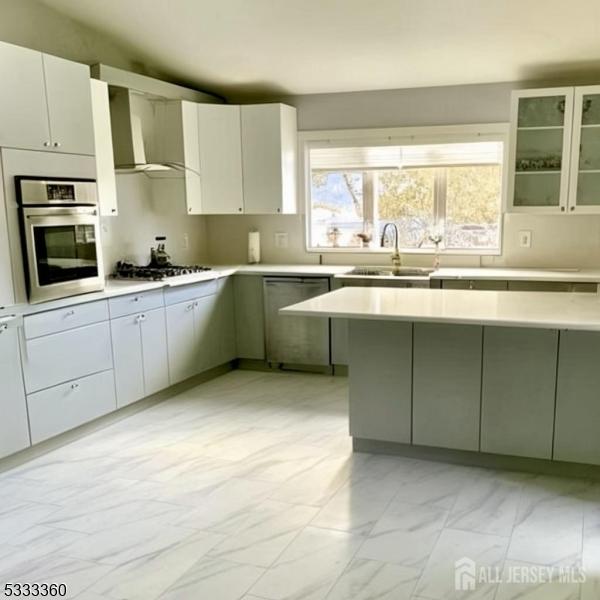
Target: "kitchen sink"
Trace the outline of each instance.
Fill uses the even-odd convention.
[[[431,268],[405,267],[400,267],[398,271],[395,274],[391,268],[381,267],[356,267],[348,273],[349,275],[368,276],[385,276],[389,277],[393,276],[398,277],[427,277],[435,270]]]

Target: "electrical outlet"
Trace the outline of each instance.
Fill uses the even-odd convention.
[[[523,230],[519,232],[519,246],[522,248],[531,248],[532,238],[532,232],[529,230]]]
[[[188,233],[184,233],[183,235],[182,242],[182,248],[186,250],[189,248],[189,237]]]
[[[275,247],[278,248],[288,248],[288,233],[286,232],[278,232],[276,233],[275,234]]]

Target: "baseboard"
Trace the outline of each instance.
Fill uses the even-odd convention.
[[[233,363],[226,363],[185,380],[129,405],[118,409],[108,414],[25,449],[0,460],[0,473],[10,470],[32,460],[84,437],[92,433],[107,427],[121,420],[136,414],[177,395],[200,384],[213,379],[233,370]]]
[[[293,371],[314,373],[330,375],[334,375],[334,367],[331,365],[314,365],[283,363],[270,363],[264,360],[250,359],[237,359],[235,362],[235,367],[244,370],[252,370],[266,372],[293,372]]]
[[[600,466],[549,460],[466,451],[414,445],[394,442],[390,442],[354,437],[352,442],[354,451],[363,453],[397,455],[412,458],[469,466],[481,467],[502,470],[515,471],[566,477],[586,478],[600,481]]]

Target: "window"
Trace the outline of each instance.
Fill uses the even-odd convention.
[[[502,181],[504,142],[501,135],[486,140],[471,134],[468,140],[418,143],[418,137],[411,137],[410,143],[394,145],[389,139],[379,145],[371,141],[366,145],[338,140],[307,142],[308,190],[307,246],[313,250],[374,250],[380,247],[380,237],[385,223],[392,222],[398,226],[400,247],[404,250],[432,250],[437,246],[443,252],[498,252],[500,245]]]

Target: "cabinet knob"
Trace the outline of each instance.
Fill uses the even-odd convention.
[[[78,390],[80,386],[79,383],[72,383],[71,385],[71,389],[74,390]]]
[[[570,209],[572,211],[576,210],[575,209],[575,206],[571,206]]]
[[[192,212],[192,208],[190,206],[188,209],[188,212],[192,213],[190,212]]]
[[[193,303],[186,306],[186,311],[189,311],[193,309],[194,308],[194,304]]]
[[[134,302],[138,302],[140,301],[140,297],[139,296],[135,296],[133,299]]]
[[[565,211],[565,207],[563,205],[561,208],[562,213],[563,212]]]
[[[242,208],[241,207],[237,209],[239,210],[237,211],[242,212]]]
[[[62,145],[58,142],[54,142],[53,145],[53,147],[57,147],[56,148],[61,146]]]
[[[46,141],[43,143],[44,147],[49,147],[51,146],[51,142],[50,141]]]
[[[75,310],[70,310],[65,313],[66,318],[67,317],[76,315],[75,314]]]
[[[277,208],[277,212],[280,213],[281,212],[281,208]]]
[[[197,301],[196,300],[193,304],[194,307],[198,307],[199,306],[199,302]]]
[[[116,213],[116,209],[114,208],[112,209],[111,210],[112,213]]]
[[[8,330],[8,325],[7,323],[4,323],[0,324],[0,334]]]

